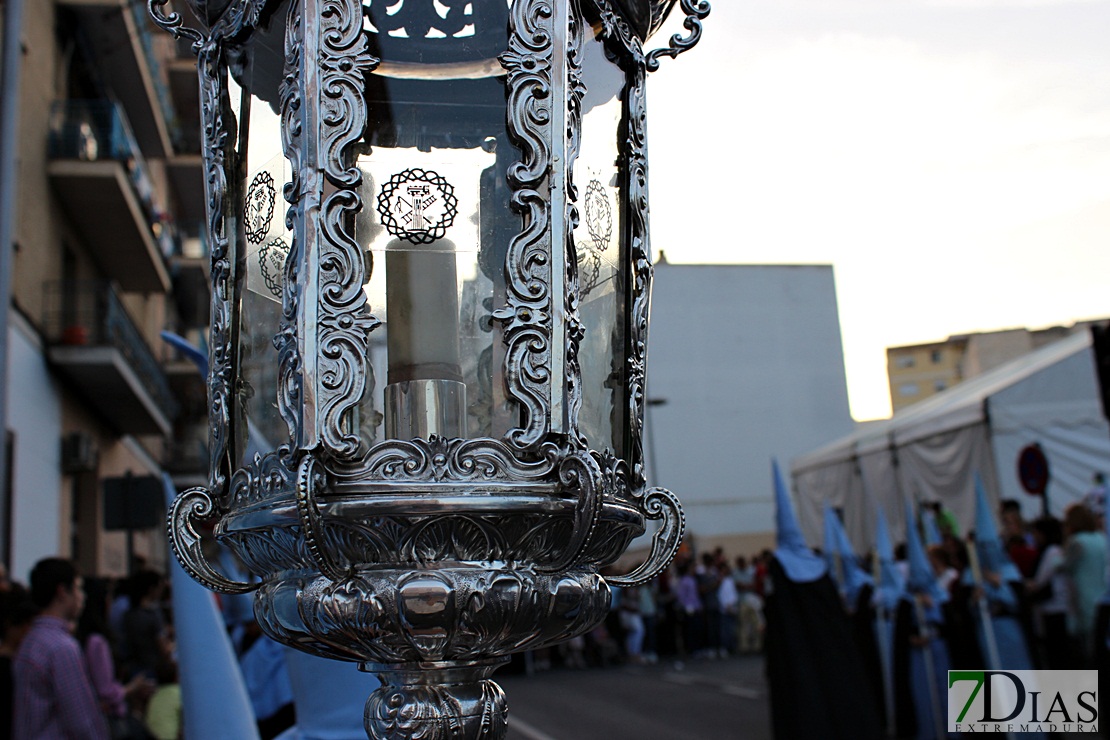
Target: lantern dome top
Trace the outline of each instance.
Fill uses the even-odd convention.
[[[645,40],[655,33],[664,22],[677,0],[616,0],[616,4],[627,18],[641,40]],[[236,0],[185,0],[195,17],[206,27],[211,28]],[[266,4],[264,0],[254,4],[259,5]]]

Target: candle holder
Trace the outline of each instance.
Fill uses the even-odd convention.
[[[255,592],[255,618],[269,637],[315,655],[355,662],[383,680],[365,707],[369,737],[504,737],[505,697],[489,676],[511,653],[553,645],[594,628],[610,608],[610,588],[647,582],[668,565],[683,536],[683,513],[673,493],[646,487],[642,433],[651,266],[648,233],[645,83],[649,71],[697,43],[707,3],[681,0],[686,31],[655,52],[642,49],[675,0],[188,0],[200,30],[149,0],[156,23],[191,43],[198,58],[212,286],[209,396],[211,465],[208,485],[181,493],[168,516],[174,554],[192,577],[215,592]],[[230,581],[206,560],[199,530],[206,521],[258,581]],[[616,561],[652,521],[659,522],[644,563],[626,576],[602,578],[598,571]]]

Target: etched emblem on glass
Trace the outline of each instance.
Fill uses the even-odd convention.
[[[612,232],[612,210],[608,194],[599,180],[593,178],[589,183],[585,196],[585,218],[587,227],[596,251],[605,251],[609,244]]]
[[[453,186],[435,171],[412,168],[393,175],[383,186],[377,200],[377,209],[383,224],[392,236],[415,244],[429,244],[443,237],[453,223],[458,211],[458,205]]]
[[[256,244],[262,243],[269,231],[273,215],[276,197],[276,189],[272,175],[267,171],[263,170],[254,177],[248,189],[246,197],[244,220],[246,238],[249,243]]]
[[[613,223],[613,211],[608,192],[599,179],[590,179],[583,200],[584,222],[590,239],[580,241],[576,244],[578,251],[579,276],[582,296],[587,297],[603,282],[602,253],[607,250],[612,237]]]
[[[290,249],[283,239],[277,238],[272,240],[260,249],[258,253],[258,258],[261,275],[267,288],[273,296],[280,298],[282,292],[284,268]]]

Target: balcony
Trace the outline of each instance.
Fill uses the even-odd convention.
[[[160,158],[170,156],[173,152],[171,129],[176,119],[171,98],[154,48],[155,43],[146,14],[146,3],[142,0],[59,0],[58,5],[71,9],[79,19],[108,84],[126,111],[142,151],[150,156]]]
[[[177,40],[176,55],[166,62],[170,93],[177,116],[177,125],[174,131],[174,142],[175,155],[166,161],[167,175],[176,197],[176,214],[181,222],[199,222],[205,220],[205,186],[201,153],[199,85],[196,59],[187,41]]]
[[[111,285],[102,281],[58,281],[45,284],[45,327],[49,361],[83,396],[88,404],[119,434],[150,435],[168,435],[178,408],[166,377],[140,332],[131,321]]]
[[[178,124],[173,132],[175,151],[180,154],[199,154],[201,143],[199,78],[197,67],[197,58],[191,48],[192,42],[187,39],[177,39],[174,51],[164,63],[167,74],[170,95]],[[190,11],[183,11],[188,15]]]
[[[177,247],[171,259],[171,268],[173,279],[173,295],[182,329],[186,330],[206,327],[209,322],[211,296],[209,254],[204,230],[200,224],[194,224],[193,231],[196,235],[180,234],[177,240]]]
[[[175,487],[180,488],[206,485],[209,465],[210,463],[206,443],[199,439],[192,439],[185,441],[176,441],[166,446],[162,467],[172,477]]]
[[[127,292],[165,292],[171,285],[164,249],[171,249],[173,240],[169,225],[159,222],[160,209],[153,200],[153,190],[144,161],[138,151],[127,121],[119,107],[108,101],[56,101],[52,114],[48,174],[66,212],[105,274],[115,280]]]
[[[206,197],[202,155],[198,153],[180,153],[166,160],[166,174],[176,197],[176,214],[182,222],[197,222],[206,220]]]

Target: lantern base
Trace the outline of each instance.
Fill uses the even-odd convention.
[[[489,676],[508,659],[498,659],[491,661],[473,661],[422,663],[405,666],[369,663],[360,664],[360,669],[374,673],[382,680],[382,686],[372,693],[365,706],[364,724],[369,740],[440,740],[502,740],[506,737],[508,712],[504,692]]]

